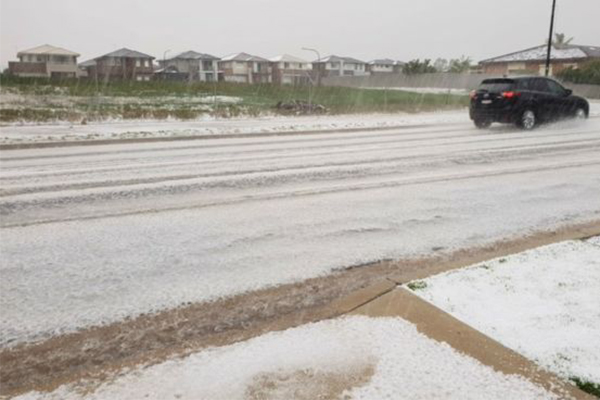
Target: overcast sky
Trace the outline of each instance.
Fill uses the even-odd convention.
[[[0,0],[0,66],[5,67],[8,61],[16,58],[16,52],[47,43],[79,52],[83,61],[123,47],[138,50],[162,59],[164,51],[170,50],[169,56],[188,49],[220,56],[235,52],[243,51],[265,57],[286,53],[312,60],[313,54],[300,50],[304,46],[317,48],[323,56],[331,54],[354,57],[367,61],[376,58],[392,58],[404,61],[416,58],[452,58],[464,55],[478,60],[541,44],[548,34],[551,0],[233,0]],[[600,0],[558,0],[556,30],[574,37],[577,44],[600,45]]]

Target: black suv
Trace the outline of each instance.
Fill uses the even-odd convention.
[[[543,77],[520,77],[516,78],[503,78],[483,80],[479,88],[470,94],[470,117],[478,128],[487,128],[494,122],[507,123],[514,123],[523,129],[530,130],[542,122],[564,118],[587,118],[589,113],[589,103],[583,98],[572,95],[572,91],[565,88],[554,80]]]

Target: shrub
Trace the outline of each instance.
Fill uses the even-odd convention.
[[[557,75],[557,77],[564,81],[579,84],[595,84],[600,85],[600,61],[595,61],[583,65],[580,69],[575,69],[571,67],[561,71]]]

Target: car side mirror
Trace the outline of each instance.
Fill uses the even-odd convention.
[[[573,91],[570,89],[566,89],[565,92],[565,96],[569,96],[572,95]]]

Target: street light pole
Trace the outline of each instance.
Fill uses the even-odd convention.
[[[547,49],[547,53],[545,69],[545,77],[549,76],[552,45],[553,34],[556,4],[556,0],[553,0],[551,17],[550,30]]]
[[[166,67],[166,54],[170,52],[171,51],[170,49],[165,51],[164,50],[163,57],[163,67],[162,65],[163,71],[163,80],[166,80],[167,76]]]
[[[317,56],[317,62],[318,66],[317,71],[317,86],[320,86],[321,84],[321,80],[320,66],[321,58],[320,54],[317,49],[307,48],[303,47],[302,50],[315,52]]]
[[[316,73],[317,77],[317,85],[319,88],[320,84],[320,61],[321,59],[320,54],[317,49],[307,48],[303,47],[302,50],[315,52],[317,56],[317,69]],[[314,85],[312,79],[309,78],[311,84],[309,88],[309,109],[312,110],[312,100],[314,89]]]

